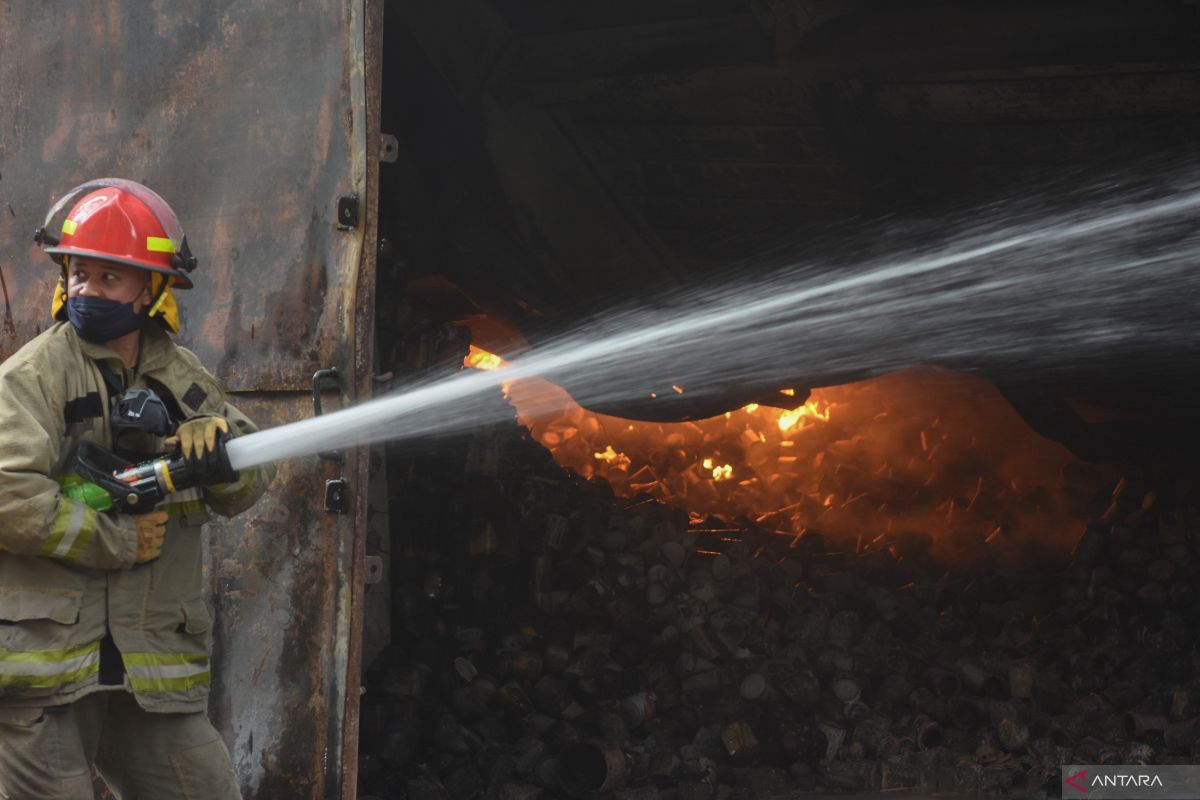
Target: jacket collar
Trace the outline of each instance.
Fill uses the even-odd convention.
[[[139,360],[136,368],[139,373],[145,374],[161,367],[169,362],[172,343],[167,333],[158,324],[147,324],[142,328],[139,346]],[[82,353],[93,360],[115,360],[121,368],[123,364],[118,354],[103,344],[90,342],[79,337],[70,324],[65,324],[79,343]]]

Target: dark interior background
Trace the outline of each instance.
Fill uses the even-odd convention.
[[[847,253],[873,244],[855,235],[879,220],[932,222],[1037,186],[1139,165],[1145,158],[1194,151],[1200,128],[1200,24],[1196,2],[871,2],[867,0],[456,0],[386,2],[382,95],[386,160],[381,169],[376,378],[381,392],[425,374],[458,371],[471,341],[499,353],[654,288],[692,286],[711,276],[821,246]],[[1017,389],[996,383],[1029,423],[1088,459],[1120,463],[1122,480],[1083,500],[1107,509],[1081,536],[1070,569],[1030,554],[1019,569],[999,570],[981,541],[970,569],[927,552],[940,530],[902,533],[892,556],[813,536],[792,542],[743,519],[699,519],[645,496],[617,497],[607,482],[567,471],[516,419],[431,441],[405,441],[374,449],[370,551],[388,563],[388,579],[368,591],[360,787],[379,798],[560,797],[534,768],[575,736],[593,737],[606,704],[650,688],[660,696],[658,749],[714,752],[733,795],[674,772],[669,787],[626,798],[781,797],[780,769],[744,769],[731,749],[695,733],[744,713],[767,742],[790,742],[793,785],[854,790],[919,786],[973,796],[1060,789],[1057,756],[986,785],[953,768],[887,782],[834,773],[870,763],[830,757],[826,774],[808,769],[825,749],[813,720],[847,720],[845,711],[791,696],[746,711],[728,691],[677,690],[675,655],[703,651],[688,640],[661,648],[644,589],[673,570],[661,548],[678,538],[690,553],[681,575],[703,578],[719,549],[786,597],[750,626],[770,640],[748,646],[788,663],[772,680],[790,685],[791,657],[807,651],[823,681],[821,620],[853,611],[895,646],[868,669],[867,703],[898,722],[909,718],[904,676],[923,692],[935,670],[893,653],[928,652],[950,665],[981,650],[1036,660],[1041,678],[1029,709],[1036,740],[1063,746],[1078,763],[1133,763],[1107,743],[1151,741],[1125,732],[1127,708],[1166,713],[1187,742],[1154,741],[1193,760],[1200,684],[1195,679],[1200,527],[1195,498],[1196,361],[1163,352],[1163,382],[1149,386],[1118,364],[1090,375],[1041,373]],[[561,676],[565,655],[586,663],[589,632],[612,633],[611,656],[621,667]],[[589,716],[543,728],[519,697],[523,686],[541,711],[557,718],[558,699],[580,698]],[[1068,390],[1120,413],[1120,422],[1085,419],[1067,401]],[[473,666],[514,690],[484,701],[474,695]],[[1094,692],[1106,692],[1107,728],[1074,712]],[[898,595],[899,612],[885,622],[870,600],[881,587]],[[990,726],[968,714],[943,724],[972,736]],[[544,658],[545,675],[521,673],[515,654]],[[1164,564],[1175,577],[1151,580],[1143,566]],[[731,391],[713,412],[745,402]],[[746,664],[722,650],[721,669]],[[739,584],[729,600],[755,594]],[[497,419],[510,409],[496,393]]]
[[[500,351],[652,287],[687,286],[734,265],[832,243],[850,252],[856,231],[878,219],[932,219],[1070,177],[1127,168],[1150,156],[1193,151],[1200,131],[1200,27],[1196,2],[872,2],[868,0],[621,0],[600,4],[560,3],[549,0],[416,0],[386,4],[382,130],[395,137],[395,160],[381,169],[380,296],[410,298],[428,320],[471,320],[476,343]],[[1172,365],[1161,385],[1131,385],[1118,365],[1086,380],[1048,375],[1008,393],[1032,424],[1092,458],[1126,455],[1189,425],[1196,397],[1192,365],[1171,354]],[[1091,425],[1061,401],[1067,387],[1137,423]],[[384,367],[396,357],[385,336],[379,354]]]

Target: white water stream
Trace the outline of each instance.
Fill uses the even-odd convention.
[[[853,263],[820,260],[767,270],[745,265],[722,283],[672,293],[586,321],[548,345],[511,357],[508,366],[496,371],[466,370],[436,382],[415,385],[344,410],[238,438],[227,447],[233,467],[240,468],[357,444],[461,431],[497,415],[494,393],[503,382],[540,375],[585,393],[591,402],[620,403],[646,398],[647,386],[675,385],[700,392],[717,377],[726,386],[783,372],[815,386],[868,377],[918,363],[932,363],[988,373],[990,369],[1050,371],[1120,359],[1150,371],[1165,368],[1197,372],[1197,364],[1177,363],[1200,352],[1200,179],[1176,180],[1150,189],[1109,185],[1074,199],[1070,210],[1034,211],[989,207],[948,225],[937,244],[915,248],[900,234],[892,257]]]

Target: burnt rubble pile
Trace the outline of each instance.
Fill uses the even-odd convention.
[[[900,789],[1005,795],[1057,794],[1062,763],[1188,763],[1200,755],[1200,699],[1194,631],[1200,619],[1194,588],[1200,568],[1200,496],[1159,481],[1121,481],[1107,512],[1087,528],[1068,567],[966,571],[940,559],[929,533],[899,533],[866,553],[810,532],[796,540],[763,531],[747,520],[696,519],[647,497],[617,498],[602,480],[587,481],[561,468],[515,424],[388,460],[395,507],[394,643],[366,674],[359,784],[366,795],[414,800],[497,798],[512,800],[614,793],[623,800],[761,797],[791,792]]]

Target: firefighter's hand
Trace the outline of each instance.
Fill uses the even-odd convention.
[[[224,417],[210,416],[188,420],[179,425],[176,434],[183,456],[187,461],[202,460],[209,454],[215,452],[218,446],[219,434],[229,434],[229,423]]]
[[[138,542],[135,563],[140,564],[153,560],[160,556],[166,531],[168,516],[166,511],[155,511],[133,517],[137,528]]]
[[[181,424],[176,433],[181,453],[197,482],[203,485],[211,485],[234,482],[239,478],[238,473],[231,468],[224,444],[229,438],[229,423],[225,418],[217,416],[193,418]]]

